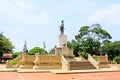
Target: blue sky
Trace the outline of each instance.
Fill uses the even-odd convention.
[[[65,33],[67,36],[69,41],[73,39],[76,34],[78,34],[78,32],[81,26],[89,25],[89,26],[95,23],[97,23],[101,24],[102,28],[108,31],[111,35],[113,39],[111,40],[114,41],[120,40],[119,34],[120,32],[120,0],[0,0],[0,30],[6,37],[10,39],[10,41],[14,44],[15,48],[14,50],[17,51],[22,51],[25,40],[27,41],[28,50],[36,46],[43,47],[43,43],[45,40],[46,44],[46,49],[49,50],[54,47],[57,43],[57,36],[59,33],[59,27],[61,23],[61,20],[64,20],[65,29]]]

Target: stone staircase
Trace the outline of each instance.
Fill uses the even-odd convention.
[[[70,61],[70,70],[84,70],[93,69],[97,69],[88,61]]]

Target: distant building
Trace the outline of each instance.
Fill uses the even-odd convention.
[[[12,55],[13,54],[3,53],[3,57],[2,55],[1,60],[9,60],[13,58]]]

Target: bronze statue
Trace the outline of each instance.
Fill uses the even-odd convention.
[[[60,27],[61,34],[64,34],[64,21],[62,19]]]

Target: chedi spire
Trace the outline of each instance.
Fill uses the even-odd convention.
[[[23,47],[23,53],[26,54],[28,53],[27,44],[26,43],[26,39]]]

